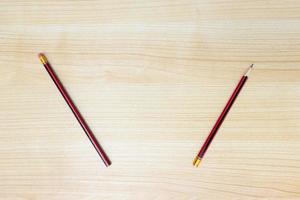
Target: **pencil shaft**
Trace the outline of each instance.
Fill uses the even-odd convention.
[[[107,155],[97,140],[95,136],[82,116],[78,109],[74,103],[66,90],[58,77],[48,61],[47,61],[45,57],[44,58],[44,63],[42,59],[41,59],[45,68],[55,84],[63,97],[72,111],[76,118],[88,137],[91,142],[101,158],[106,166],[112,165],[111,164],[111,162]]]
[[[198,157],[203,158],[205,154],[213,139],[217,133],[227,115],[229,111],[241,90],[247,80],[248,77],[247,76],[243,76],[239,82],[236,88],[230,98],[222,112],[215,124],[209,135],[206,140],[198,154]]]

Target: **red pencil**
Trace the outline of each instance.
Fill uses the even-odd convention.
[[[242,77],[239,82],[237,86],[226,105],[211,131],[201,149],[194,160],[193,165],[194,163],[194,166],[198,167],[205,154],[207,150],[218,130],[222,124],[225,118],[233,104],[247,80],[250,73],[253,67],[253,63]]]
[[[82,116],[66,90],[59,79],[55,72],[52,68],[45,55],[41,53],[40,52],[39,57],[39,58],[47,71],[55,84],[69,106],[78,121],[96,150],[106,166],[112,165],[110,160],[101,146],[98,142],[96,138],[86,122]]]

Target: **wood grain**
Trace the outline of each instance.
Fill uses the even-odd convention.
[[[271,199],[300,200],[300,2],[296,0],[252,0],[194,0],[152,1],[116,0],[104,1],[62,0],[58,1],[40,0],[0,0],[0,7],[0,177],[0,199],[8,200],[115,199],[229,199]],[[38,52],[45,52],[67,89],[110,157],[114,164],[106,169],[84,133],[37,58]],[[243,72],[252,62],[256,67],[207,154],[200,168],[193,168],[192,161],[201,146]]]

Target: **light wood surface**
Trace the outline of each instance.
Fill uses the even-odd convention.
[[[300,0],[177,0],[161,1],[109,0],[105,1],[67,0],[0,0],[0,195],[0,200],[72,200],[125,199],[144,200],[187,199],[194,200],[213,199],[220,200],[245,199],[300,200]],[[38,52],[45,52],[62,81],[113,162],[111,167],[106,169],[89,141],[38,59]],[[252,74],[207,153],[200,168],[193,168],[192,162],[241,76],[251,63],[256,64]]]

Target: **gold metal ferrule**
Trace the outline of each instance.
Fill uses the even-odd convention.
[[[199,166],[201,162],[201,158],[197,156],[194,160],[193,163],[194,166],[197,167]]]
[[[48,61],[45,55],[41,53],[40,52],[39,57],[40,61],[44,64],[46,64]]]

